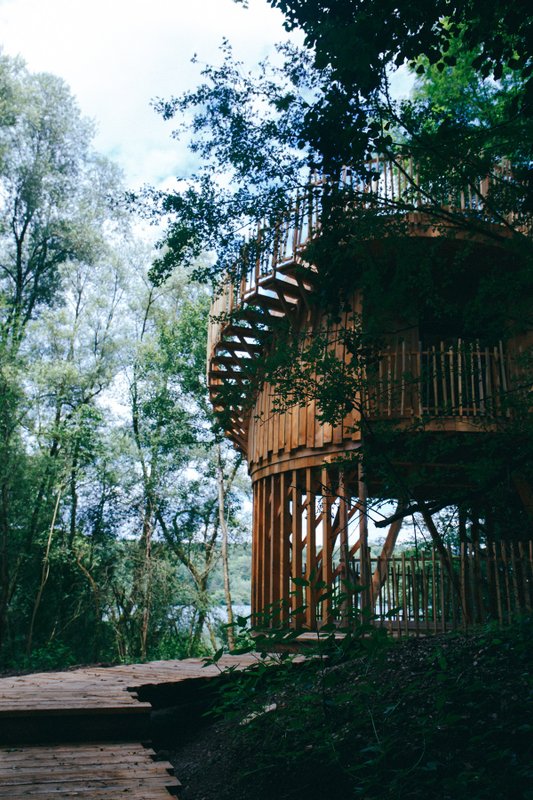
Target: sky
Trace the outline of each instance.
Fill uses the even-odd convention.
[[[229,39],[237,56],[251,66],[272,51],[274,43],[288,37],[283,30],[281,13],[270,8],[265,0],[251,0],[247,10],[230,0],[0,0],[0,45],[6,55],[21,55],[30,70],[49,72],[62,77],[70,86],[84,115],[93,118],[97,124],[96,149],[117,162],[124,172],[127,185],[132,189],[146,183],[162,187],[169,186],[174,175],[186,173],[188,156],[186,150],[169,137],[174,124],[162,120],[150,106],[150,99],[158,97],[167,98],[199,84],[201,65],[218,61],[218,48],[224,36]],[[195,53],[200,61],[196,66],[190,63]]]

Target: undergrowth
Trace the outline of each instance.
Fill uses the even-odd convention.
[[[394,642],[379,633],[369,636],[352,636],[340,644],[331,636],[324,639],[315,655],[301,663],[292,655],[258,657],[258,665],[222,682],[217,711],[225,716],[208,744],[218,767],[213,774],[203,761],[204,781],[197,793],[184,796],[240,800],[286,800],[338,798],[433,800],[498,800],[507,798],[533,800],[533,734],[530,667],[533,644],[530,621],[524,619],[503,631],[488,627],[469,634],[453,634]],[[216,786],[216,793],[209,794],[209,782]]]

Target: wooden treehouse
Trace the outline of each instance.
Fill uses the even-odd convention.
[[[509,170],[461,190],[441,195],[441,214],[427,210],[428,191],[411,157],[392,160],[377,159],[369,166],[371,178],[361,182],[346,170],[336,188],[345,191],[346,216],[352,215],[350,236],[338,236],[338,249],[346,246],[355,227],[371,216],[380,225],[357,236],[351,271],[350,250],[340,273],[328,272],[327,257],[309,247],[324,230],[324,210],[333,186],[327,180],[311,183],[277,225],[258,229],[244,248],[234,281],[227,278],[212,304],[208,344],[208,385],[214,407],[223,414],[228,435],[246,456],[253,485],[252,611],[258,624],[316,629],[328,622],[362,612],[399,633],[441,631],[491,619],[506,621],[516,612],[530,610],[533,602],[532,493],[525,470],[515,469],[507,476],[509,512],[519,529],[510,536],[499,536],[491,505],[492,487],[476,485],[469,468],[483,450],[504,467],[508,448],[520,447],[527,435],[526,395],[532,379],[527,363],[533,339],[531,328],[502,325],[498,335],[458,327],[453,315],[432,314],[431,307],[390,307],[370,347],[364,343],[380,305],[364,285],[364,263],[379,261],[385,282],[395,282],[399,267],[395,255],[407,250],[409,259],[436,261],[442,286],[463,255],[463,272],[451,282],[460,303],[490,263],[508,258],[506,245],[513,235],[526,239],[523,220],[494,217],[487,204],[494,180],[506,183]],[[354,393],[332,423],[321,423],[326,374],[315,371],[301,387],[304,370],[298,355],[320,338],[325,356],[337,367],[332,382],[349,374]],[[436,534],[431,548],[395,555],[394,549],[407,508],[420,512],[428,530]],[[440,546],[432,514],[444,508],[456,508],[459,536],[455,545]],[[388,498],[391,503],[384,515],[390,520],[380,552],[371,552],[368,540],[369,514]],[[274,364],[286,352],[292,353],[294,370],[280,391]]]

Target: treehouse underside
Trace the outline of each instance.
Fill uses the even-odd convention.
[[[414,542],[407,554],[394,555],[394,548],[401,530],[405,504],[400,501],[391,506],[375,505],[366,493],[367,487],[357,474],[337,467],[303,467],[256,479],[253,485],[252,613],[255,624],[261,628],[292,628],[315,631],[326,625],[343,630],[368,620],[402,634],[419,634],[457,629],[491,620],[502,622],[510,620],[515,613],[529,611],[533,606],[533,546],[530,526],[516,531],[517,541],[502,543],[485,534],[482,546],[477,538],[469,544],[464,541],[453,549],[436,547],[429,536],[413,531]],[[369,525],[385,521],[388,516],[390,520],[376,553],[369,546]],[[412,506],[432,529],[431,501],[421,501]],[[480,519],[471,519],[470,524],[479,537]]]

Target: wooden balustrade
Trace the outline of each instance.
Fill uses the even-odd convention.
[[[366,177],[362,177],[348,168],[343,169],[336,186],[326,177],[313,176],[307,188],[295,196],[290,208],[273,227],[261,224],[251,231],[241,253],[241,261],[236,272],[242,276],[236,284],[227,278],[219,288],[212,305],[208,338],[208,361],[215,355],[230,316],[248,305],[279,302],[280,309],[269,313],[285,315],[287,305],[280,292],[273,291],[271,285],[277,281],[290,285],[290,270],[296,266],[312,277],[314,267],[303,260],[304,249],[320,229],[324,198],[335,188],[342,190],[350,207],[371,208],[378,214],[390,215],[412,211],[422,213],[429,208],[439,206],[448,213],[456,212],[460,215],[470,215],[486,222],[494,222],[492,210],[485,207],[493,183],[504,183],[512,178],[509,164],[501,164],[490,178],[484,177],[460,189],[452,186],[453,182],[424,180],[419,167],[411,156],[398,156],[393,159],[377,156],[366,165]],[[302,292],[308,291],[310,286],[303,287],[302,271],[297,281]],[[481,352],[481,361],[487,356]]]
[[[296,194],[289,210],[273,227],[262,224],[251,230],[247,244],[243,247],[241,269],[242,278],[239,288],[240,300],[244,301],[260,284],[262,278],[269,276],[279,267],[291,261],[300,261],[303,249],[320,229],[324,195],[335,188],[343,191],[350,206],[374,210],[379,214],[415,211],[438,207],[444,210],[474,215],[489,222],[501,222],[485,204],[493,182],[511,178],[510,165],[506,163],[496,168],[493,176],[479,178],[460,189],[452,185],[458,181],[421,179],[420,167],[411,156],[398,156],[393,159],[382,156],[377,156],[366,164],[366,176],[362,176],[349,168],[344,168],[336,185],[327,177],[313,176],[305,190]]]
[[[405,342],[398,343],[395,348],[384,348],[376,357],[376,363],[372,369],[366,369],[364,407],[367,414],[373,417],[396,417],[439,418],[443,417],[482,418],[508,417],[511,413],[508,398],[508,390],[515,371],[513,361],[505,351],[501,341],[495,346],[484,346],[477,340],[457,340],[442,341],[429,346],[419,342],[419,348],[415,351],[407,349]]]
[[[409,551],[385,558],[371,556],[368,567],[370,574],[381,571],[382,579],[376,591],[369,590],[371,596],[370,613],[374,625],[382,625],[401,635],[421,635],[461,629],[491,621],[503,624],[510,622],[515,614],[531,612],[533,604],[533,542],[529,541],[489,542],[482,546],[464,542],[454,554],[448,547],[449,563],[456,576],[459,593],[452,583],[447,567],[442,557],[433,550],[423,552],[418,556]],[[357,582],[361,573],[361,565],[355,560],[352,565],[352,572]],[[355,599],[362,597],[362,593],[355,595]]]

